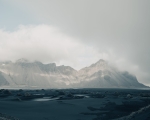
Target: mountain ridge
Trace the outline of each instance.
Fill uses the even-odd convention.
[[[1,86],[5,85],[10,86],[28,86],[33,87],[33,86],[37,87],[54,88],[145,88],[146,86],[138,82],[136,77],[127,72],[122,72],[111,66],[105,60],[101,59],[95,63],[87,67],[85,67],[79,70],[78,71],[73,68],[69,66],[63,66],[65,65],[58,66],[54,63],[44,64],[41,62],[37,61],[31,62],[26,59],[22,58],[23,59],[20,59],[15,62],[0,62],[0,84]]]

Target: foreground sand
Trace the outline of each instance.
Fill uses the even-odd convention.
[[[59,90],[6,90],[2,89],[0,92],[0,120],[102,120],[118,119],[122,120],[125,119],[146,120],[150,119],[150,90],[134,90],[112,89],[79,89],[73,90],[75,89]]]

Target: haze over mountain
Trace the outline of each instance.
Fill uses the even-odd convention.
[[[101,59],[97,62],[93,64],[78,71],[69,66],[56,66],[56,63],[44,64],[38,61],[32,62],[27,61],[29,60],[24,59],[20,59],[15,62],[8,61],[0,62],[0,84],[1,86],[20,87],[33,87],[54,88],[142,88],[147,87],[137,81],[136,77],[127,72],[122,72],[120,71],[116,68],[110,65],[105,61]]]

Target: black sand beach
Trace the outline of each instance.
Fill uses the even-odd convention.
[[[146,120],[150,120],[150,90],[145,90],[111,89],[67,89],[57,90],[53,89],[47,90],[42,89],[40,90],[12,90],[0,89],[0,120],[105,120],[118,119],[122,120],[123,119]]]

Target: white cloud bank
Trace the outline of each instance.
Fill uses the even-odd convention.
[[[95,47],[89,44],[86,44],[80,40],[76,38],[74,38],[65,34],[59,29],[55,27],[43,24],[42,25],[38,25],[34,26],[33,25],[23,26],[24,25],[19,26],[17,30],[12,32],[4,30],[5,29],[0,29],[0,61],[2,61],[9,60],[14,61],[21,58],[25,58],[31,61],[35,61],[36,60],[40,61],[44,63],[51,63],[55,62],[58,65],[67,65],[71,66],[76,69],[79,69],[83,67],[88,66],[93,63],[97,62],[99,59],[103,59],[108,61],[116,66],[121,70],[126,70],[136,75],[140,82],[148,84],[148,78],[150,77],[149,74],[145,73],[140,70],[139,66],[134,64],[129,61],[127,60],[129,59],[122,58],[118,55],[111,49],[106,46],[105,50]],[[99,45],[102,46],[104,45]]]
[[[12,32],[6,31],[2,29],[0,29],[0,60],[2,61],[6,60],[10,60],[14,61],[20,58],[25,58],[31,61],[38,60],[42,62],[47,63],[56,62],[57,64],[61,64],[70,65],[75,68],[78,69],[82,67],[90,64],[93,62],[95,62],[101,58],[105,59],[109,56],[105,53],[98,53],[98,51],[92,47],[84,44],[79,40],[66,35],[62,33],[59,29],[52,26],[46,25],[42,24],[44,25],[39,25],[35,26],[31,25],[29,26],[25,26],[21,25],[16,31]]]

